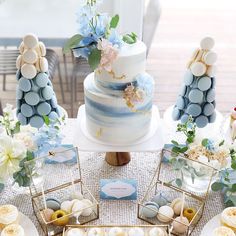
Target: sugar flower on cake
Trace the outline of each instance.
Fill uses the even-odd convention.
[[[14,173],[19,170],[19,164],[21,160],[25,158],[27,150],[22,141],[13,138],[9,136],[5,135],[0,137],[0,180],[4,180],[9,177]]]
[[[83,6],[79,10],[77,14],[78,33],[72,37],[68,40],[64,47],[64,53],[69,52],[71,49],[76,57],[82,56],[87,59],[90,66],[92,70],[96,70],[98,67],[110,71],[111,69],[108,60],[114,61],[118,53],[118,49],[120,49],[124,43],[131,44],[135,43],[137,40],[137,35],[134,33],[124,35],[120,35],[116,29],[118,25],[119,21],[119,14],[112,17],[105,13],[101,13],[97,11],[97,6],[102,2],[97,0],[87,0]],[[101,41],[103,42],[105,39],[104,44],[105,48],[101,45]],[[106,47],[106,53],[103,52]],[[106,42],[108,40],[109,44]]]
[[[98,69],[98,70],[102,70],[103,69],[109,72],[112,70],[112,64],[115,60],[117,58],[118,52],[117,48],[113,46],[111,42],[110,42],[106,39],[102,39],[98,41],[97,49],[101,50],[101,58],[100,63]]]
[[[145,94],[143,90],[137,87],[136,88],[133,84],[129,84],[131,85],[128,85],[124,91],[124,98],[126,101],[127,106],[131,108],[134,108],[135,104],[143,101],[144,100],[144,96]]]

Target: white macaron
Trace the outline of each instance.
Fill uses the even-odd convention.
[[[217,67],[214,65],[210,66],[207,68],[206,74],[210,77],[214,77],[215,76],[217,71]]]
[[[205,64],[204,64],[201,62],[195,62],[193,63],[192,64],[190,68],[192,70],[190,71],[194,74],[193,75],[197,76],[201,76],[206,73],[206,68]]]
[[[36,62],[38,58],[37,52],[33,49],[27,49],[29,50],[25,50],[22,56],[23,60],[27,63],[29,64],[33,64],[36,63]]]
[[[37,45],[36,50],[38,54],[38,56],[42,57],[46,56],[46,48],[43,42],[40,41],[38,44],[38,47]]]
[[[32,79],[36,76],[37,72],[37,71],[34,65],[30,64],[24,64],[21,68],[21,73],[23,76],[24,77],[27,79]]]
[[[208,65],[213,65],[217,60],[217,54],[214,52],[212,51],[210,51],[205,54],[203,60],[204,58],[204,62]]]
[[[23,53],[26,48],[23,42],[24,41],[22,41],[19,47],[19,50],[20,54],[24,54]]]
[[[35,35],[31,33],[26,35],[25,35],[23,39],[24,45],[28,48],[33,48],[37,46],[38,42],[38,37]]]
[[[24,63],[22,56],[23,55],[18,55],[16,62],[16,67],[18,70],[21,69],[21,68]]]
[[[200,43],[201,48],[205,50],[211,50],[214,46],[215,43],[213,38],[209,37],[206,37],[202,39]]]
[[[48,63],[47,59],[43,57],[39,57],[36,63],[35,64],[36,67],[38,71],[43,72],[47,72],[48,70]]]

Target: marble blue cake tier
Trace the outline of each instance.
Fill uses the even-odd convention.
[[[60,117],[60,113],[57,102],[57,99],[50,80],[48,74],[44,72],[40,72],[32,79],[28,79],[24,78],[19,70],[17,74],[18,85],[16,91],[16,98],[17,100],[16,105],[17,117],[23,126],[29,124],[36,128],[42,127],[44,123],[44,116],[48,116],[49,118],[54,120]]]
[[[185,123],[190,115],[191,115],[196,123],[197,127],[201,128],[205,127],[209,123],[213,123],[216,118],[215,105],[216,107],[215,98],[215,78],[205,75],[198,77],[193,75],[191,71],[187,70],[184,77],[184,81],[173,109],[172,116],[173,120],[177,121],[181,119],[181,122]]]

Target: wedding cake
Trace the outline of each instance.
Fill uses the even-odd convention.
[[[84,81],[85,107],[86,113],[86,126],[89,133],[101,141],[118,144],[125,144],[133,142],[144,136],[149,132],[152,114],[152,106],[154,82],[153,78],[145,72],[146,56],[146,47],[144,43],[138,40],[135,44],[124,44],[120,49],[116,58],[112,64],[110,72],[104,69],[96,69],[94,73],[89,74]]]

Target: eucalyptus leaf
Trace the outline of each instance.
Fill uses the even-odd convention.
[[[203,139],[202,142],[202,146],[206,147],[208,144],[208,139]]]
[[[66,53],[70,52],[70,50],[78,45],[83,38],[84,37],[78,34],[77,34],[73,36],[66,42],[65,46],[64,44],[63,52]]]
[[[236,192],[236,183],[234,184],[233,184],[231,188],[231,192]]]
[[[231,168],[235,170],[236,170],[236,161],[234,159],[231,164]]]
[[[88,62],[90,66],[93,71],[97,68],[100,63],[101,57],[101,50],[97,49],[98,48],[94,48],[93,50],[92,48],[90,55],[89,53]]]
[[[119,22],[119,15],[114,15],[116,16],[113,16],[110,22],[110,28],[116,28]]]
[[[236,196],[231,195],[230,197],[229,195],[229,199],[233,204],[233,206],[236,206]]]
[[[179,146],[179,143],[177,141],[173,140],[170,142],[176,146]]]
[[[219,144],[219,146],[223,146],[225,142],[225,140],[222,140]]]
[[[182,187],[182,180],[179,178],[178,177],[175,181],[175,182],[178,187]]]
[[[2,192],[5,186],[3,183],[0,183],[0,192]]]
[[[224,183],[218,182],[214,182],[211,186],[212,191],[218,192],[216,191],[222,191],[226,185]]]

